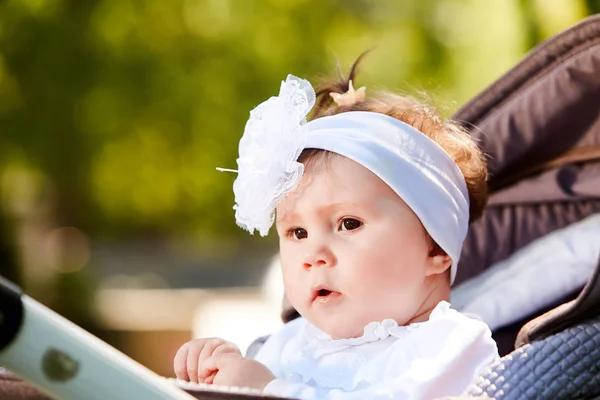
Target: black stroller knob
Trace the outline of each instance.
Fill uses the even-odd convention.
[[[21,298],[22,293],[20,288],[4,278],[0,275],[0,351],[4,350],[13,340],[17,335],[21,327],[23,319],[23,306]]]

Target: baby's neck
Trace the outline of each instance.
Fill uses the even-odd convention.
[[[449,301],[450,297],[450,287],[447,281],[438,278],[437,282],[433,282],[429,293],[413,317],[405,323],[406,325],[417,322],[423,322],[428,320],[431,313],[436,306],[442,301]]]

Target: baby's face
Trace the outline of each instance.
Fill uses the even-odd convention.
[[[334,155],[327,160],[314,163],[306,172],[299,186],[280,203],[277,209],[277,229],[280,239],[280,254],[287,297],[298,312],[315,325],[335,338],[359,337],[369,322],[392,318],[402,325],[422,313],[431,290],[431,278],[434,267],[430,255],[431,243],[419,219],[391,188],[366,168],[342,156]]]

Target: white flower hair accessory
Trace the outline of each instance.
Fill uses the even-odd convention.
[[[252,110],[239,145],[238,171],[218,168],[222,171],[238,172],[238,176],[233,185],[235,197],[236,223],[253,234],[257,229],[262,236],[266,236],[274,221],[274,210],[280,200],[298,185],[305,167],[297,160],[305,146],[304,127],[307,115],[314,105],[316,98],[314,90],[309,82],[289,74],[281,84],[279,95],[272,97]]]
[[[451,258],[451,283],[455,278],[463,241],[468,231],[469,211],[469,196],[466,183],[459,167],[440,145],[412,126],[384,114],[364,111],[350,111],[315,119],[307,123],[306,116],[315,104],[316,94],[308,81],[289,75],[281,85],[279,96],[271,98],[252,110],[239,145],[238,176],[234,183],[236,224],[252,233],[257,230],[265,237],[274,221],[275,206],[301,181],[305,166],[297,161],[303,149],[308,148],[332,152],[356,162],[372,172],[391,188],[416,214],[431,237]],[[355,91],[352,86],[347,100],[355,100],[365,94],[363,89]]]

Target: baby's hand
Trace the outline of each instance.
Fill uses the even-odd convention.
[[[240,355],[234,354],[221,354],[210,357],[206,362],[206,368],[210,370],[215,371],[212,379],[214,384],[225,386],[233,386],[251,388],[262,390],[272,381],[276,378],[267,367],[257,361],[245,358]]]
[[[211,367],[206,365],[206,360],[215,355],[231,353],[241,357],[241,352],[235,344],[218,338],[210,338],[206,339],[195,339],[186,343],[178,350],[174,359],[174,369],[177,379],[197,383],[203,383],[212,384],[216,371]]]

